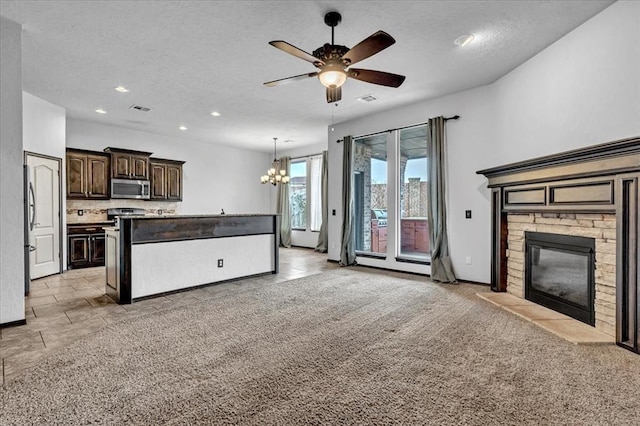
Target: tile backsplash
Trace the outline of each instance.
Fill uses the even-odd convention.
[[[177,212],[177,202],[149,201],[117,199],[110,200],[67,200],[66,213],[67,224],[82,223],[91,223],[107,221],[107,209],[112,208],[141,208],[145,210],[147,215],[175,215]],[[81,209],[82,215],[78,214]]]

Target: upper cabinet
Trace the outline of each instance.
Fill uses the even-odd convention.
[[[183,193],[183,167],[184,161],[150,158],[151,153],[110,147],[101,152],[97,152],[70,148],[66,150],[66,186],[68,199],[110,199],[111,179],[149,180],[151,191],[150,200],[182,201]]]
[[[66,163],[67,199],[105,199],[109,198],[109,182],[110,156],[102,153],[82,150],[67,149],[66,154]]]
[[[149,171],[149,158],[152,153],[146,152],[136,151],[110,147],[103,150],[111,155],[111,178],[130,179],[149,180],[150,176]]]
[[[155,200],[182,201],[182,185],[183,181],[182,170],[183,161],[180,161],[150,158],[151,182],[151,190],[150,199]]]

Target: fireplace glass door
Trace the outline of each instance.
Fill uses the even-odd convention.
[[[526,232],[525,298],[591,325],[595,325],[594,304],[594,280],[595,260],[594,251],[595,246],[593,238],[577,237],[553,234]]]

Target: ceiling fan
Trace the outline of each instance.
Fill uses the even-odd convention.
[[[404,82],[405,76],[381,71],[352,68],[350,66],[371,56],[385,49],[395,43],[395,39],[383,31],[378,31],[362,41],[350,49],[345,46],[334,44],[334,29],[341,21],[341,15],[337,12],[333,11],[326,14],[324,18],[325,24],[331,27],[331,44],[327,43],[315,50],[310,54],[282,40],[271,41],[269,44],[294,56],[312,63],[319,71],[307,73],[264,83],[264,85],[271,87],[316,76],[326,88],[327,103],[341,101],[342,86],[348,77],[370,83],[397,88]]]

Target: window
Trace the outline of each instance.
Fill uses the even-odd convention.
[[[296,159],[291,162],[291,175],[289,196],[290,198],[290,212],[292,229],[306,229],[307,203],[307,198],[306,159]]]
[[[354,188],[355,234],[355,247],[357,251],[378,254],[386,254],[387,248],[387,134],[383,133],[356,139],[354,147],[354,174],[353,178]]]
[[[427,130],[426,125],[417,126],[399,130],[399,149],[400,153],[398,173],[400,216],[400,248],[399,257],[420,260],[427,260],[430,252],[429,244],[428,221],[427,140]]]
[[[322,156],[309,157],[309,186],[310,206],[309,211],[310,227],[311,231],[319,232],[322,224],[322,196],[321,192],[322,182]]]
[[[290,212],[292,229],[297,230],[306,230],[307,228],[315,232],[319,231],[322,224],[322,196],[321,192],[322,176],[322,155],[315,155],[307,157],[295,159],[291,161],[290,202]]]

